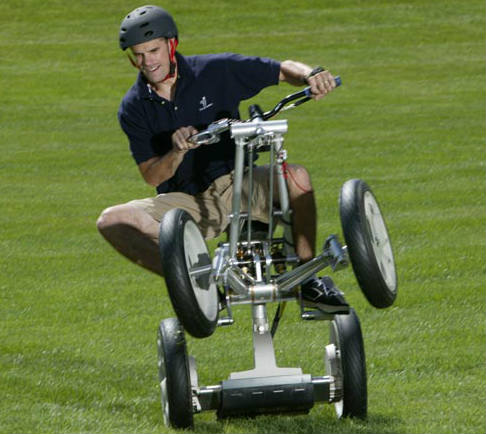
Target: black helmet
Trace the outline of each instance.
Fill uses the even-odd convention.
[[[119,40],[121,49],[124,50],[131,46],[152,40],[156,38],[163,37],[169,39],[178,37],[177,28],[171,15],[165,10],[157,6],[147,5],[138,8],[129,13],[122,22],[120,28]]]

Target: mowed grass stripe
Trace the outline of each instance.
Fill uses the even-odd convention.
[[[365,342],[369,384],[369,417],[367,421],[336,421],[332,405],[319,405],[307,416],[276,416],[218,421],[212,413],[196,415],[196,432],[379,433],[485,433],[485,303],[484,278],[485,228],[484,127],[485,105],[485,5],[478,1],[343,1],[336,3],[308,0],[297,7],[292,1],[190,2],[185,0],[171,6],[181,32],[180,50],[185,54],[230,51],[322,64],[343,77],[344,86],[318,104],[310,103],[280,117],[289,119],[288,148],[291,162],[304,164],[310,170],[316,190],[319,213],[319,245],[329,233],[340,233],[337,199],[343,181],[360,176],[372,186],[383,208],[394,244],[400,282],[398,302],[390,310],[377,310],[366,304],[350,269],[333,276],[361,318]],[[133,6],[112,2],[96,3],[25,0],[22,4],[9,0],[2,4],[0,36],[7,55],[0,65],[1,94],[0,115],[0,228],[0,433],[100,432],[171,432],[162,422],[157,385],[155,331],[160,319],[174,315],[161,279],[136,267],[115,253],[98,235],[94,221],[104,207],[154,193],[143,184],[115,118],[118,103],[136,75],[117,46],[116,36],[120,19]],[[252,368],[249,308],[235,307],[236,324],[203,341],[188,338],[190,352],[196,356],[201,384],[216,384],[234,371]],[[278,361],[281,366],[299,366],[312,375],[325,374],[322,361],[328,324],[301,322],[296,304],[290,303],[275,340]],[[266,109],[294,89],[284,85],[268,89],[241,107],[243,117],[250,102],[258,102]]]

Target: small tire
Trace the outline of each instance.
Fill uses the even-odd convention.
[[[189,213],[181,209],[173,209],[165,214],[160,224],[159,243],[163,271],[170,299],[176,314],[186,331],[191,335],[198,338],[202,338],[210,336],[216,328],[218,317],[218,293],[216,284],[210,280],[211,266],[211,260],[206,243],[196,223]]]
[[[397,296],[397,277],[393,252],[390,240],[384,219],[377,201],[370,188],[364,181],[357,179],[346,181],[342,187],[339,202],[340,216],[344,237],[354,273],[361,289],[370,304],[377,308],[386,308],[393,304]]]
[[[342,391],[342,398],[338,401],[334,403],[337,416],[340,418],[353,417],[364,419],[367,415],[367,387],[366,364],[364,346],[360,323],[358,317],[352,308],[348,314],[336,315],[330,324],[330,344],[335,346],[333,350],[336,356],[335,372],[331,373],[338,381]]]
[[[161,398],[162,410],[166,426],[171,426],[175,428],[188,428],[193,427],[193,414],[189,359],[187,353],[186,343],[183,329],[177,318],[169,318],[162,321],[159,326],[157,338],[158,358],[158,367],[159,381],[161,392]]]

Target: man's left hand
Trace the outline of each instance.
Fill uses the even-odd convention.
[[[307,82],[311,89],[312,97],[313,99],[318,100],[324,97],[336,87],[336,83],[334,78],[329,71],[325,70],[314,75],[307,77]]]

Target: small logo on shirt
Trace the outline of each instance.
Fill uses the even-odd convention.
[[[213,103],[209,103],[209,105],[206,98],[206,96],[203,96],[200,101],[200,106],[199,111],[203,111],[213,106]]]

